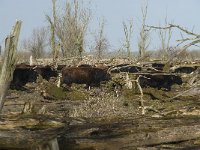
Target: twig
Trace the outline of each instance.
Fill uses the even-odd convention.
[[[183,49],[186,49],[193,45],[194,45],[200,42],[200,39],[198,39],[184,46]]]
[[[186,33],[190,35],[197,36],[195,37],[200,38],[200,35],[196,34],[191,31],[187,31],[189,30],[182,28],[184,27],[178,26],[180,25],[169,24],[170,27],[175,27]]]
[[[163,100],[164,101],[170,101],[180,96],[181,96],[186,93],[192,90],[193,90],[194,87],[198,85],[194,84],[191,88],[178,94],[175,96],[174,97]]]
[[[177,28],[186,33],[190,35],[197,36],[195,37],[200,38],[200,35],[193,33],[195,32],[189,31],[188,30],[183,28],[184,27],[178,26],[180,25],[169,24],[169,26],[163,27],[154,26],[146,25],[146,27],[153,28],[153,29],[157,29],[164,30],[172,28]]]
[[[145,109],[143,96],[144,96],[142,88],[139,82],[139,80],[141,76],[142,75],[139,75],[136,80],[133,80],[131,81],[135,81],[139,89],[140,93],[140,105],[142,109],[142,115],[146,114],[145,113]]]
[[[153,26],[147,25],[145,26],[149,28],[162,30],[173,28],[170,26],[163,27]]]

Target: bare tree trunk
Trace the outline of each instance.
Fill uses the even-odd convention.
[[[149,34],[150,34],[148,30],[146,30],[146,22],[147,16],[148,4],[146,0],[145,5],[146,6],[142,7],[142,25],[140,33],[139,41],[138,45],[140,58],[141,56],[142,58],[145,57],[147,48],[148,48],[150,43],[148,42],[150,42],[149,39]]]
[[[19,36],[22,22],[21,21],[17,21],[10,35],[6,38],[5,43],[5,49],[4,60],[0,76],[0,111],[1,113],[4,104],[6,93],[9,87],[11,81],[13,77],[13,73],[15,68],[16,60],[16,52]]]
[[[52,34],[52,40],[51,38],[53,53],[53,60],[55,64],[57,61],[58,54],[58,50],[56,46],[55,34],[56,26],[56,0],[52,0],[53,6],[53,19],[52,32],[51,30]]]
[[[46,15],[46,16],[48,23],[49,21],[51,32],[51,46],[53,58],[53,63],[56,63],[57,61],[58,54],[58,50],[56,46],[56,36],[55,38],[56,30],[56,0],[52,0],[53,10],[53,20],[50,16]]]
[[[127,24],[124,22],[123,21],[123,26],[125,37],[125,44],[124,45],[127,51],[128,58],[130,58],[131,54],[131,40],[133,32],[133,21],[131,20],[130,19],[129,24]]]

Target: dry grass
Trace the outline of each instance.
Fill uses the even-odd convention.
[[[72,108],[69,114],[71,118],[72,117],[76,117],[93,118],[97,118],[101,117],[105,118],[116,117],[121,117],[126,116],[126,117],[132,114],[132,113],[136,113],[133,107],[129,107],[124,105],[124,101],[122,99],[115,96],[114,93],[107,93],[101,92],[98,96],[94,96],[89,98],[90,99],[86,100],[79,105]]]

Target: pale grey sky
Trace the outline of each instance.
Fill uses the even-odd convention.
[[[132,47],[137,50],[137,42],[139,34],[139,30],[141,23],[141,7],[143,3],[143,0],[84,0],[85,3],[91,2],[90,6],[92,13],[92,17],[90,25],[88,34],[91,41],[91,34],[97,29],[99,20],[100,18],[104,17],[106,21],[105,29],[106,35],[112,46],[111,49],[115,49],[119,48],[122,43],[124,35],[123,30],[122,21],[133,19],[134,25],[134,37],[132,41]],[[10,31],[16,19],[19,19],[23,21],[23,24],[20,39],[28,38],[31,34],[33,29],[46,25],[45,14],[51,14],[51,0],[0,0],[0,42],[1,46],[4,43],[3,40]],[[152,25],[158,25],[164,23],[165,16],[167,16],[168,20],[187,28],[192,30],[194,27],[194,32],[200,33],[200,21],[199,17],[200,11],[199,7],[200,5],[200,0],[148,0],[148,9],[147,24]],[[153,49],[159,47],[160,43],[156,34],[152,34],[151,47]],[[174,33],[172,41],[172,44],[175,44],[174,40],[180,38],[179,33]],[[57,0],[59,4],[59,9],[64,8],[64,4],[65,0]]]

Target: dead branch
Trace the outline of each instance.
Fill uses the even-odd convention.
[[[178,25],[173,24],[169,24],[169,25],[165,27],[161,27],[148,25],[145,26],[151,29],[157,29],[164,30],[172,28],[177,28],[186,33],[190,35],[191,35],[195,36],[199,38],[200,36],[200,35],[186,29]]]
[[[177,28],[186,33],[190,35],[196,36],[198,39],[200,36],[200,35],[197,34],[182,27],[178,25],[170,24],[169,25],[172,29],[173,27]]]
[[[200,39],[199,38],[194,41],[188,44],[183,47],[184,50],[190,47],[191,46],[196,45],[194,44],[200,43]]]
[[[164,27],[151,26],[147,25],[145,26],[151,29],[155,29],[164,30],[173,28],[177,28],[183,32],[191,36],[195,36],[192,38],[185,38],[178,40],[177,41],[177,42],[181,42],[175,47],[177,47],[187,41],[191,41],[190,43],[183,46],[183,50],[184,50],[190,47],[191,46],[192,46],[200,42],[200,35],[186,29],[178,25],[170,24],[168,26]]]
[[[142,88],[139,82],[139,80],[141,76],[142,75],[139,75],[136,80],[131,80],[134,81],[135,81],[139,89],[140,93],[140,106],[142,109],[142,115],[146,114],[145,113],[145,109],[143,96],[144,96]]]
[[[148,27],[150,29],[155,29],[164,30],[172,28],[171,26],[162,27],[149,25],[146,25],[146,27]]]
[[[189,92],[194,89],[197,85],[195,84],[193,84],[193,86],[187,90],[184,91],[171,98],[169,98],[162,101],[170,101],[176,98],[181,96],[186,93]]]

